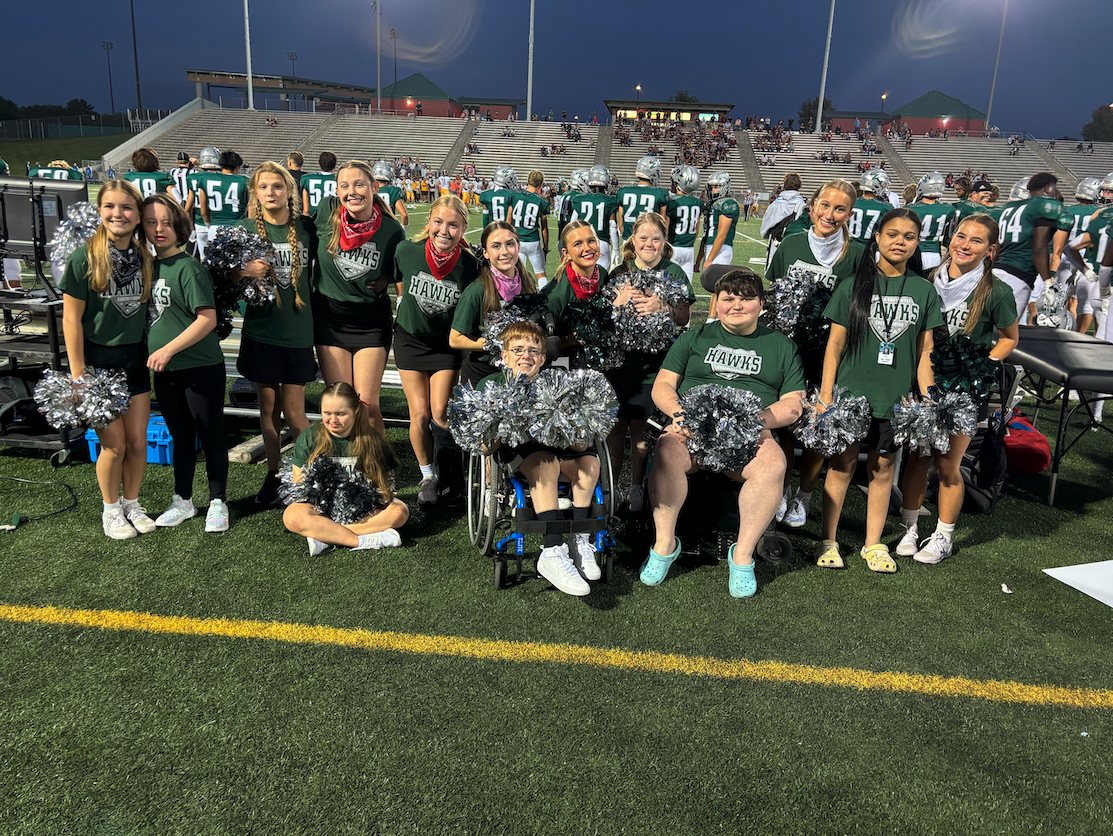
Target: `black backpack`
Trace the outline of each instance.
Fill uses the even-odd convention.
[[[1005,495],[1008,479],[1007,460],[1004,454],[1002,439],[998,437],[992,419],[989,430],[979,430],[972,440],[960,463],[960,472],[965,488],[965,493],[962,511],[968,514],[991,514],[998,501]],[[929,473],[927,497],[935,503],[938,499],[938,476],[933,466]]]
[[[39,424],[42,420],[35,406],[32,387],[24,378],[14,375],[0,376],[0,432],[6,432],[15,426],[24,427]]]

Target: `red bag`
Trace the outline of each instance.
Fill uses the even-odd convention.
[[[1008,425],[1004,440],[1004,447],[1010,473],[1037,473],[1045,470],[1051,465],[1051,453],[1049,439],[1038,431],[1027,417],[1021,413],[1015,413]]]

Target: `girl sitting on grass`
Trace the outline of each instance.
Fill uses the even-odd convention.
[[[347,546],[353,549],[373,549],[402,545],[398,531],[408,519],[408,506],[394,496],[391,471],[396,467],[396,460],[386,440],[374,427],[354,388],[346,382],[336,382],[325,388],[321,401],[321,422],[306,429],[297,440],[292,457],[294,483],[301,481],[302,471],[320,456],[333,458],[350,472],[361,476],[378,489],[382,498],[377,510],[356,523],[341,524],[321,514],[310,503],[293,503],[285,509],[283,520],[288,531],[307,537],[311,557],[318,555],[331,545]]]

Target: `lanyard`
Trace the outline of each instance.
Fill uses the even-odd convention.
[[[901,284],[897,296],[897,302],[892,312],[892,317],[889,317],[884,307],[883,297],[880,288],[877,289],[877,296],[878,304],[881,309],[881,316],[884,327],[885,342],[891,342],[891,333],[892,327],[895,322],[898,307],[903,294],[907,277],[907,273],[902,276]]]

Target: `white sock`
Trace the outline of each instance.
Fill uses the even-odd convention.
[[[111,503],[103,502],[103,513],[106,514],[115,511],[121,510],[121,504],[118,499],[115,503]]]
[[[433,478],[434,476],[434,466],[431,464],[427,465],[419,465],[420,470],[422,479]]]
[[[936,533],[943,535],[947,541],[951,541],[953,532],[955,528],[955,524],[949,524],[941,522],[941,521],[937,523]]]
[[[121,503],[124,508],[129,508],[134,507],[139,505],[138,498],[132,499],[122,498]]]
[[[920,509],[914,509],[910,510],[902,507],[901,512],[902,524],[907,528],[913,528],[917,526],[917,523]]]
[[[803,504],[805,508],[809,508],[812,492],[805,492],[801,489],[798,489],[795,494],[795,498],[799,499]]]

